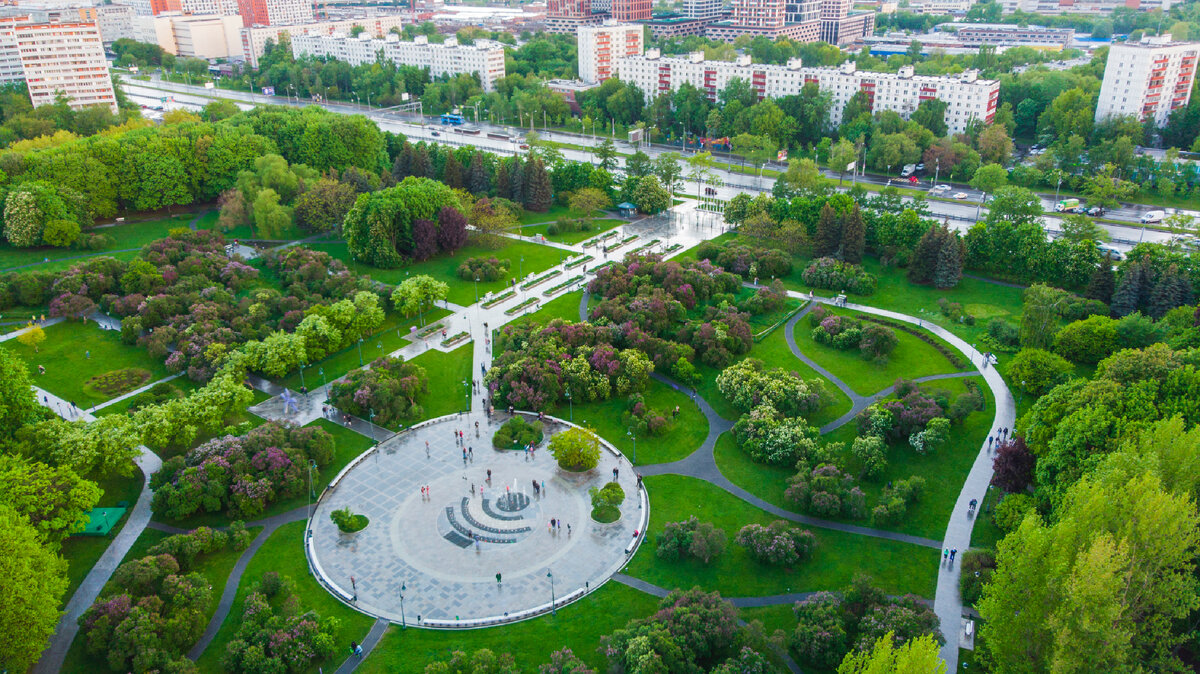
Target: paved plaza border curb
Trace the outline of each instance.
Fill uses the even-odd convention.
[[[405,623],[404,627],[411,626],[415,628],[450,630],[475,629],[515,623],[541,616],[577,601],[604,586],[626,567],[644,540],[649,519],[649,503],[647,491],[639,476],[637,501],[640,516],[633,540],[624,547],[624,559],[608,576],[598,583],[586,584],[553,601],[520,611],[497,616],[460,620],[427,619],[417,623]],[[342,479],[366,459],[379,452],[382,442],[365,451],[346,465],[328,484],[317,499],[308,508],[303,545],[310,573],[337,600],[356,611],[376,619],[398,624],[390,618],[362,609],[349,594],[339,587],[326,575],[315,554],[312,532],[312,516],[327,497],[331,496]],[[421,428],[464,416],[467,412],[459,412],[423,421],[390,436],[384,442],[401,437]],[[602,446],[618,459],[629,460],[622,452],[600,435],[596,434]],[[583,428],[573,423],[550,415],[541,415],[543,419],[572,428]],[[535,412],[516,410],[512,417],[521,415],[537,421],[539,415]],[[637,467],[629,461],[630,468],[637,474]]]

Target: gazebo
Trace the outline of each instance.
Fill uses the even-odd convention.
[[[623,202],[617,206],[618,209],[622,217],[633,217],[636,213],[637,208],[634,204],[627,202]]]

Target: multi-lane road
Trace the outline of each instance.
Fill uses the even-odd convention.
[[[365,115],[385,130],[403,134],[410,138],[457,145],[468,145],[499,153],[512,154],[520,151],[519,145],[526,130],[483,122],[478,136],[455,133],[452,128],[428,123],[415,115],[350,103],[330,102],[315,103],[287,96],[268,96],[247,92],[205,88],[155,79],[148,81],[124,79],[122,87],[132,101],[141,105],[196,110],[214,99],[232,100],[245,109],[261,104],[301,106],[318,105],[336,113]],[[1129,224],[1100,223],[1110,234],[1116,247],[1125,250],[1140,241],[1160,242],[1170,240],[1171,234],[1142,227],[1138,221],[1143,213],[1155,207],[1138,205],[1126,205],[1105,214],[1106,219],[1123,220]],[[987,208],[979,205],[981,192],[956,185],[951,193],[965,192],[968,198],[952,201],[929,201],[929,209],[935,216],[948,218],[952,226],[960,230],[968,229]],[[717,173],[724,184],[716,188],[718,198],[728,199],[742,192],[770,191],[773,180],[721,170]],[[602,142],[603,136],[588,136],[538,129],[543,138],[589,148]],[[1056,234],[1061,220],[1053,214],[1053,198],[1043,197],[1043,205],[1049,214],[1045,217],[1047,230]],[[564,158],[586,162],[595,161],[591,152],[568,148],[561,150]],[[680,148],[658,144],[643,144],[640,149],[651,157]],[[888,177],[868,174],[857,176],[853,180],[875,185],[887,185]],[[621,140],[615,140],[620,152],[632,152],[632,146]],[[511,137],[507,140],[487,137],[489,132]],[[848,189],[853,179],[846,177],[842,182],[841,189]],[[697,189],[694,182],[683,186],[687,193]],[[740,162],[738,157],[725,158],[732,163]],[[930,183],[926,180],[921,186],[927,189]],[[166,103],[161,102],[162,97],[171,97]],[[778,170],[785,168],[780,166],[769,167]]]

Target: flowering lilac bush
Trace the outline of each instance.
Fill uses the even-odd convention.
[[[856,420],[859,435],[876,435],[890,442],[906,439],[915,433],[922,431],[932,419],[945,416],[946,411],[933,397],[918,390],[913,390],[899,399],[888,399],[872,405],[860,413]]]
[[[229,672],[242,673],[275,672],[303,672],[309,670],[315,661],[331,658],[337,650],[334,639],[341,622],[334,617],[322,617],[312,611],[302,611],[291,580],[269,571],[251,590],[244,603],[241,623],[222,660],[222,669]]]
[[[779,566],[793,566],[810,555],[816,544],[816,539],[811,531],[794,528],[785,520],[777,520],[765,527],[758,524],[751,524],[744,527],[739,531],[735,539],[736,543],[745,547],[750,555],[761,563]]]
[[[843,291],[863,295],[869,295],[876,291],[877,279],[874,275],[864,271],[861,266],[840,261],[833,258],[823,257],[815,260],[803,271],[802,276],[804,283],[815,288],[820,288],[838,291]]]
[[[406,361],[401,357],[382,357],[372,362],[369,369],[353,370],[330,387],[330,399],[336,408],[353,415],[366,418],[373,412],[375,423],[386,426],[418,418],[424,413],[417,399],[428,392],[428,377],[424,368]]]
[[[846,517],[856,519],[866,518],[867,514],[865,496],[861,489],[854,484],[854,479],[831,464],[821,464],[810,471],[807,464],[800,462],[797,474],[789,479],[785,497],[801,511],[825,517]]]
[[[163,468],[152,476],[151,483],[155,493],[151,508],[157,515],[178,521],[198,512],[216,512],[224,510],[232,517],[249,518],[260,515],[269,502],[295,497],[303,492],[309,460],[321,467],[332,462],[334,446],[332,435],[322,429],[293,427],[270,421],[240,437],[229,435],[211,440],[190,451],[185,457],[175,457],[164,463]]]

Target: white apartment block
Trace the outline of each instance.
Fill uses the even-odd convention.
[[[683,0],[682,5],[682,15],[691,19],[716,19],[720,17],[723,12],[723,4],[722,0]]]
[[[429,43],[427,36],[417,36],[414,42],[401,41],[397,35],[391,34],[380,40],[364,33],[356,37],[340,35],[299,35],[291,37],[293,54],[298,57],[302,55],[328,57],[358,65],[374,63],[381,52],[385,59],[400,65],[408,65],[428,69],[432,78],[443,75],[478,74],[484,92],[494,91],[497,80],[505,76],[504,48],[500,43],[481,40],[472,45],[459,45],[453,37],[441,44]]]
[[[56,24],[17,24],[14,29],[18,51],[33,106],[38,106],[55,102],[58,93],[65,95],[74,109],[95,105],[107,105],[115,115],[118,109],[100,35],[94,23],[60,23]]]
[[[286,26],[262,26],[241,29],[242,52],[249,66],[257,68],[268,40],[278,44],[281,37],[286,36],[293,39],[301,35],[319,35],[348,34],[355,25],[365,28],[363,35],[368,34],[379,38],[390,33],[393,28],[400,29],[406,21],[412,22],[411,14],[406,18],[399,14],[395,14]]]
[[[1159,128],[1165,125],[1171,111],[1188,105],[1194,78],[1200,44],[1172,42],[1170,34],[1155,37],[1147,37],[1138,42],[1114,43],[1109,51],[1095,116],[1097,122],[1116,116],[1133,116],[1142,121],[1152,119]]]
[[[1118,7],[1128,7],[1143,11],[1161,10],[1165,13],[1175,4],[1174,0],[1078,0],[1074,1],[1064,0],[1000,0],[1003,13],[1011,14],[1017,11],[1054,15],[1063,14],[1080,14],[1100,16],[1106,16]]]
[[[18,49],[16,34],[16,26],[22,22],[28,22],[28,16],[13,16],[0,18],[0,83],[24,81],[24,71]]]
[[[171,12],[148,17],[138,16],[133,18],[134,32],[139,41],[157,44],[167,52],[178,56],[208,59],[242,58],[241,36],[242,20],[238,15],[184,15],[177,12]]]
[[[242,18],[244,27],[285,25],[314,23],[315,17],[313,0],[237,0],[238,12]]]
[[[116,40],[134,37],[133,22],[135,15],[133,9],[129,5],[102,5],[96,8],[96,24],[104,44],[110,44]]]
[[[962,133],[975,118],[989,124],[995,116],[999,94],[999,81],[978,79],[976,71],[968,71],[956,76],[916,76],[911,66],[902,67],[898,73],[857,71],[853,61],[834,68],[804,67],[798,58],[790,60],[787,65],[754,65],[749,56],[741,56],[734,62],[704,60],[703,52],[695,52],[686,57],[661,57],[658,50],[650,49],[644,56],[619,59],[617,66],[618,76],[625,82],[635,84],[645,92],[648,102],[660,94],[672,92],[687,82],[705,92],[712,102],[734,77],[749,82],[757,91],[760,99],[798,95],[805,84],[812,82],[831,95],[830,123],[841,124],[843,109],[855,93],[861,91],[866,94],[874,112],[892,110],[907,119],[923,100],[939,99],[947,103],[945,119],[951,133]]]
[[[601,82],[614,76],[615,61],[619,58],[642,55],[644,47],[644,26],[637,24],[619,24],[615,22],[607,22],[600,25],[591,25],[579,26],[577,30],[577,43],[578,71],[580,79],[586,83]]]
[[[208,15],[239,15],[239,8],[237,0],[181,0],[181,6],[183,13],[187,14]]]

